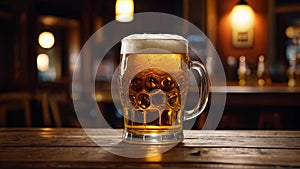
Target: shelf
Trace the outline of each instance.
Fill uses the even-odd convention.
[[[214,92],[219,93],[224,93],[222,92],[231,93],[284,93],[299,93],[300,95],[300,86],[295,87],[281,86],[213,86],[211,90]]]

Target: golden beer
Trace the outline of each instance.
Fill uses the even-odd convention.
[[[125,130],[129,131],[132,133],[148,134],[165,132],[167,133],[178,132],[182,130],[182,109],[184,106],[187,92],[186,91],[188,86],[186,81],[184,79],[188,79],[188,74],[179,70],[187,66],[188,59],[187,54],[128,54],[126,59],[129,63],[132,59],[134,63],[141,58],[148,60],[155,58],[156,62],[155,63],[161,65],[144,69],[140,71],[133,76],[129,73],[125,73],[122,79],[124,86],[121,90],[123,95],[122,100],[124,111],[124,120]],[[163,66],[167,68],[173,66],[168,65],[170,58],[180,61],[176,71],[174,67],[168,72],[159,68]],[[140,64],[146,64],[148,63],[141,62]]]

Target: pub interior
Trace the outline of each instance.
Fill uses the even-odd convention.
[[[75,64],[79,64],[80,72],[87,78],[93,68],[98,65],[94,91],[99,108],[110,125],[115,128],[123,128],[123,120],[115,106],[110,94],[111,80],[116,67],[118,66],[120,54],[120,43],[116,44],[106,55],[100,65],[94,63],[93,58],[83,62],[77,59],[84,44],[97,30],[116,19],[116,1],[108,0],[7,0],[0,0],[0,127],[68,127],[81,128],[74,107],[72,97],[72,80]],[[246,28],[240,28],[237,23],[231,20],[233,9],[239,0],[132,0],[134,7],[134,13],[149,12],[160,12],[178,16],[190,22],[205,33],[218,53],[225,71],[226,79],[226,102],[223,114],[217,129],[242,129],[299,130],[300,90],[300,0],[247,0],[248,5],[252,8],[252,14],[250,20],[241,20]],[[196,120],[193,129],[201,129],[205,123],[209,106]],[[89,111],[84,119],[92,127],[103,127],[99,124],[94,123],[95,111]],[[50,38],[43,44],[42,32],[46,36],[50,34]],[[193,39],[201,45],[201,40],[197,36]]]

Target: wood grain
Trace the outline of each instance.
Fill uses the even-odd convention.
[[[141,145],[130,145],[120,142],[121,138],[122,130],[100,129],[87,129],[86,133],[82,129],[64,128],[32,128],[22,129],[14,128],[6,129],[2,128],[0,131],[0,168],[176,168],[269,168],[278,167],[287,168],[289,167],[296,168],[300,167],[300,131],[201,131],[197,130],[193,131],[185,131],[185,140],[181,143],[169,150],[163,153],[152,157],[144,158],[131,158],[115,155],[109,152],[125,152],[130,154],[139,153],[144,153],[150,156],[167,148],[167,145],[153,145],[149,146]]]

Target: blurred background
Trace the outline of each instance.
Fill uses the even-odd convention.
[[[161,12],[171,14],[185,19],[194,24],[206,34],[218,52],[225,70],[227,81],[227,102],[218,129],[281,129],[300,130],[300,106],[300,0],[249,0],[245,1],[233,0],[108,0],[0,0],[0,125],[7,127],[81,127],[75,114],[71,94],[71,87],[72,75],[77,57],[82,47],[92,34],[106,24],[116,19],[120,22],[131,22],[133,13],[146,12]],[[96,97],[99,107],[107,121],[115,128],[122,128],[123,121],[113,104],[110,93],[110,83],[114,70],[119,63],[120,44],[116,44],[108,53],[98,68],[95,86]],[[93,59],[78,62],[83,76],[89,74],[93,66]],[[202,129],[207,116],[207,110],[197,118],[193,129]],[[93,121],[96,115],[94,111],[87,112],[86,121],[94,127],[102,127]],[[193,41],[201,43],[201,39],[195,37]],[[126,19],[122,19],[121,15],[126,15]]]

